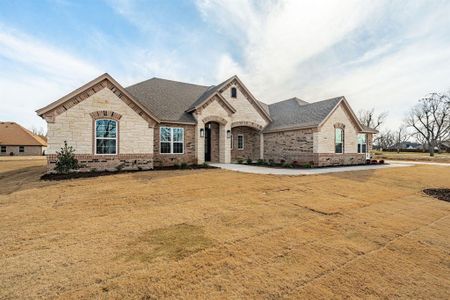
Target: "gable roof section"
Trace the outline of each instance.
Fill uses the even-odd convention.
[[[42,146],[46,147],[47,145],[46,141],[42,138],[33,134],[33,133],[14,122],[0,122],[0,145],[19,146]]]
[[[193,103],[205,94],[207,94],[211,87],[200,85],[186,83],[169,80],[157,78],[153,78],[128,87],[125,89],[159,117],[163,121],[192,123],[196,123],[195,119],[192,115],[186,111]]]
[[[245,97],[252,102],[257,109],[261,115],[269,121],[272,120],[270,115],[261,103],[261,102],[256,99],[245,86],[236,74],[218,85],[210,87],[207,91],[192,104],[187,110],[187,112],[191,112],[202,106],[205,103],[216,95],[217,95],[224,101],[230,105],[220,93],[227,88],[229,84],[235,82],[242,88],[244,92],[249,97]]]
[[[332,114],[337,108],[339,104],[343,104],[347,110],[356,126],[360,128],[358,129],[361,131],[365,130],[364,129],[362,125],[351,108],[344,96],[341,96],[339,101],[332,110],[326,117],[319,125],[321,127]]]
[[[312,128],[317,127],[328,117],[341,101],[343,97],[337,97],[313,103],[308,103],[297,98],[292,98],[269,105],[269,111],[273,121],[263,130],[266,132],[270,132],[301,128]]]
[[[57,115],[63,112],[77,104],[104,88],[108,88],[116,94],[120,98],[126,102],[129,106],[150,123],[150,121],[159,122],[159,119],[146,107],[126,90],[114,79],[107,73],[105,73],[63,97],[42,108],[37,110],[36,113],[40,116],[50,121]]]

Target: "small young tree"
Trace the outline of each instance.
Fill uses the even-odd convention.
[[[64,147],[61,148],[61,151],[57,152],[57,159],[55,169],[57,173],[61,173],[66,174],[71,170],[75,170],[79,168],[79,164],[77,159],[75,157],[75,153],[74,155],[75,150],[72,146],[68,146],[67,142],[65,140],[64,143]]]

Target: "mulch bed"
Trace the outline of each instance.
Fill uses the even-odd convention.
[[[183,170],[206,169],[213,169],[217,168],[212,166],[196,165],[191,165],[184,168],[174,166],[162,167],[156,167],[150,170],[140,170],[106,171],[84,172],[73,172],[65,174],[59,174],[53,173],[49,174],[45,174],[40,177],[41,180],[55,181],[72,179],[96,177],[113,175],[129,173],[144,172],[150,172],[168,170]]]
[[[438,199],[441,200],[445,201],[450,202],[450,189],[446,188],[441,188],[443,189],[424,189],[423,192],[428,195]]]

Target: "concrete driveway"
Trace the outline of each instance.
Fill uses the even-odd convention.
[[[390,168],[397,167],[406,167],[413,166],[413,163],[389,163],[381,165],[365,165],[353,166],[331,167],[304,169],[273,168],[261,166],[256,166],[241,164],[210,163],[209,165],[223,169],[247,173],[261,174],[284,175],[288,175],[292,176],[299,175],[310,175],[331,173],[353,171],[369,170]]]

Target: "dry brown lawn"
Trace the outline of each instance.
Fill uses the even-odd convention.
[[[393,152],[386,152],[374,151],[374,158],[378,159],[399,160],[417,161],[428,162],[446,163],[450,163],[450,153],[436,153],[432,158],[428,153],[416,152],[399,152],[401,153]]]
[[[424,187],[450,187],[450,167],[421,166],[298,177],[247,174],[216,170],[139,172],[95,178],[43,183],[38,180],[44,161],[35,161],[0,161],[0,298],[109,298],[113,299],[194,298],[426,298],[450,299],[450,203],[431,198],[420,192]]]

